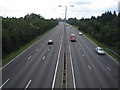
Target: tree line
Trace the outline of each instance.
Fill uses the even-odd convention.
[[[46,19],[42,17],[42,16],[38,14],[39,15],[32,13],[30,14],[28,14],[23,17],[19,18],[13,18],[15,17],[9,18],[7,17],[2,19],[2,56],[3,58],[9,54],[10,53],[17,50],[18,49],[27,43],[36,38],[42,34],[49,30],[58,24],[58,21],[57,21],[53,19]]]
[[[69,18],[67,22],[73,25],[74,25],[78,26],[79,30],[80,30],[88,34],[95,39],[100,42],[101,42],[106,45],[112,47],[116,48],[118,52],[117,52],[120,56],[120,34],[119,36],[120,32],[120,13],[118,13],[118,16],[115,11],[112,14],[111,11],[109,11],[104,13],[100,16],[96,17],[92,16],[92,17],[88,19],[89,18],[76,19],[78,18]]]

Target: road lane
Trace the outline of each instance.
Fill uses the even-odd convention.
[[[71,48],[73,60],[73,65],[75,73],[76,83],[76,87],[79,88],[118,88],[118,64],[112,60],[107,55],[103,56],[99,56],[99,58],[95,51],[95,49],[96,45],[89,40],[83,35],[82,36],[78,35],[78,31],[73,28],[68,28],[69,36],[69,38],[71,33],[76,34],[77,40],[77,42],[71,42]],[[112,71],[111,69],[112,67]]]
[[[51,85],[53,78],[56,62],[56,60],[60,43],[61,38],[63,30],[62,27],[63,27],[62,22],[54,31],[50,31],[52,32],[49,38],[44,38],[47,42],[50,38],[51,39],[55,42],[54,43],[52,46],[48,46],[47,44],[48,43],[44,41],[40,42],[38,40],[37,46],[36,43],[34,47],[34,44],[29,50],[28,49],[24,58],[24,55],[22,59],[13,61],[13,63],[12,63],[6,67],[2,70],[3,74],[3,81],[5,81],[9,76],[10,80],[5,86],[4,84],[4,88],[25,88],[25,87],[30,79],[32,82],[30,84],[29,88],[49,88],[53,85]],[[27,53],[32,53],[28,55],[27,54]],[[48,51],[49,48],[49,53]],[[39,40],[41,41],[41,39]],[[41,45],[43,46],[40,46]]]

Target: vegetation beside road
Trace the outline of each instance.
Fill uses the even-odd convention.
[[[112,56],[116,59],[120,61],[120,58],[111,52],[110,49],[117,53],[119,56],[120,54],[120,34],[119,36],[120,32],[120,12],[117,16],[116,12],[112,13],[109,11],[107,12],[106,12],[100,16],[97,17],[97,18],[93,16],[89,19],[85,19],[83,18],[79,20],[76,18],[69,18],[67,22],[72,25],[74,25],[78,27],[77,29],[81,30],[84,34],[97,44],[99,46],[100,46],[106,50],[104,51],[106,51]]]
[[[39,15],[33,13],[31,14],[29,16],[29,14],[24,17],[20,18],[3,18],[2,27],[3,28],[2,33],[2,57],[3,61],[2,59],[2,64],[5,65],[7,63],[16,56],[26,49],[36,41],[46,34],[48,32],[54,27],[58,24],[58,21],[51,19],[46,19]]]

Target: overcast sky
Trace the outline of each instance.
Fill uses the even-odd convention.
[[[99,16],[106,11],[114,11],[118,12],[118,1],[120,1],[120,0],[1,0],[0,3],[0,16],[7,17],[23,17],[27,14],[33,13],[42,15],[43,17],[48,19],[49,18],[64,18],[65,6],[67,6],[67,18],[73,17],[82,18],[82,17],[86,18],[90,18],[92,16]],[[70,7],[70,5],[74,5],[74,7]],[[62,5],[62,7],[57,7],[60,5]]]

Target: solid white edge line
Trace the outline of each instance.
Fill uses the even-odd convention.
[[[30,79],[25,88],[25,90],[27,89],[31,82],[31,81]]]
[[[72,72],[73,78],[74,89],[76,90],[75,78],[73,66],[72,59],[71,55],[72,55],[70,46],[69,39],[68,42],[70,55],[70,59]]]
[[[71,53],[70,44],[69,46],[70,56],[71,66],[73,78],[74,89],[76,89],[75,78],[74,73],[72,60]]]
[[[109,57],[119,65],[120,65],[120,63],[117,61],[111,56],[107,53],[106,53]],[[89,41],[90,41],[96,45],[97,46],[99,45],[96,44],[91,40],[87,37],[84,35],[87,39],[89,39]]]
[[[0,87],[0,89],[7,83],[10,79],[7,79]]]
[[[52,86],[52,90],[53,90],[55,83],[56,76],[57,72],[58,66],[60,55],[62,44],[63,37],[62,35],[61,44],[59,50],[57,61],[57,62],[54,75]]]
[[[25,50],[18,55],[9,62],[6,64],[1,68],[0,69],[1,71],[3,69],[11,63],[17,58],[30,48],[37,43],[40,39],[34,43]]]

